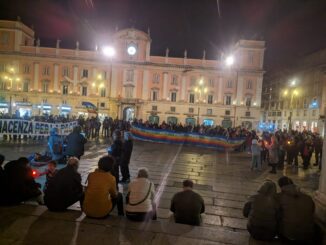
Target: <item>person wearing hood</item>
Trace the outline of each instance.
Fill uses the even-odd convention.
[[[58,134],[58,129],[56,128],[52,128],[50,132],[50,136],[48,140],[48,146],[51,156],[52,160],[56,161],[60,161],[63,157],[63,141],[62,137]]]
[[[68,135],[67,138],[67,144],[66,155],[72,157],[77,157],[79,160],[83,154],[84,156],[84,146],[87,142],[87,140],[81,133],[81,128],[80,126],[76,126],[75,128],[74,126],[73,132]]]
[[[311,197],[301,192],[299,188],[295,185],[291,179],[283,175],[278,181],[279,187],[281,188],[281,192],[277,194],[277,199],[280,206],[280,215],[279,232],[280,236],[290,241],[298,243],[307,244],[313,240],[315,233],[314,215],[315,207],[314,203]]]
[[[262,163],[261,162],[260,157],[261,152],[261,148],[259,144],[258,143],[257,139],[253,139],[252,142],[251,147],[252,159],[251,170],[256,169],[258,168],[258,164]],[[260,170],[262,167],[263,166],[260,166]]]
[[[279,210],[279,206],[276,197],[276,184],[271,181],[266,181],[259,189],[257,193],[249,198],[248,202],[244,205],[243,212],[244,217],[247,217],[248,219],[247,227],[248,231],[253,238],[257,240],[272,240],[277,234],[277,222]]]

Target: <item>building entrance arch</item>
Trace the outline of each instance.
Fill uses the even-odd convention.
[[[135,117],[135,109],[132,107],[126,107],[125,109],[124,107],[123,114],[123,120],[126,121],[132,121]]]

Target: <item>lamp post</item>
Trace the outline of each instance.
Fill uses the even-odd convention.
[[[296,98],[299,94],[299,93],[298,89],[294,88],[290,88],[292,89],[287,89],[283,92],[283,96],[285,97],[290,96],[290,114],[288,118],[288,127],[289,131],[291,129],[292,131],[292,122],[293,106],[293,100],[295,96]],[[292,86],[295,86],[295,82],[293,80],[291,83]]]
[[[237,102],[236,98],[237,96],[237,92],[238,86],[237,81],[238,83],[238,71],[239,70],[235,69],[236,74],[235,85],[235,100],[231,102],[234,106],[234,112],[233,127],[235,127],[236,121]],[[225,65],[229,68],[231,69],[235,64],[235,59],[233,55],[229,55],[225,60]]]
[[[103,47],[102,51],[103,55],[109,58],[110,69],[109,70],[110,74],[109,72],[109,83],[111,87],[112,81],[112,75],[113,65],[112,61],[114,56],[116,55],[116,51],[114,47],[112,46],[106,46],[104,47]]]
[[[198,99],[197,103],[198,107],[197,122],[197,125],[199,125],[200,111],[200,103],[202,95],[202,94],[206,94],[208,89],[207,88],[204,83],[204,80],[202,79],[200,79],[197,86],[196,86],[194,90],[197,95],[198,93]]]
[[[9,82],[10,84],[11,85],[5,87],[7,88],[5,89],[13,91],[14,83],[16,82],[20,82],[20,78],[16,73],[16,71],[14,67],[9,67],[7,72],[3,75],[3,78],[4,80]],[[9,101],[9,113],[11,117],[12,115],[12,94],[10,94]]]

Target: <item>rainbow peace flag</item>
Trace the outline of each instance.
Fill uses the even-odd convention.
[[[233,149],[238,147],[245,142],[245,138],[227,138],[223,136],[209,136],[203,135],[196,133],[174,132],[169,130],[157,129],[152,129],[133,125],[131,129],[134,138],[138,140],[160,143],[175,144],[181,144],[209,148],[213,148],[219,150]]]

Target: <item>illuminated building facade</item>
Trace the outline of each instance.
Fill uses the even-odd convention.
[[[287,67],[287,69],[272,72],[266,76],[264,80],[262,101],[263,117],[263,121],[268,125],[273,125],[278,129],[290,128],[301,131],[306,130],[310,130],[324,134],[325,104],[326,106],[326,49],[324,49],[301,58],[293,64],[293,67]]]
[[[256,127],[260,119],[262,82],[263,82],[263,65],[265,45],[265,41],[247,40],[240,40],[234,45],[230,59],[206,60],[204,51],[202,59],[193,59],[188,57],[187,50],[182,58],[170,57],[168,48],[164,56],[152,56],[150,53],[152,41],[149,34],[135,29],[124,29],[115,33],[109,46],[92,50],[81,50],[77,41],[75,49],[62,49],[58,39],[55,47],[42,47],[40,41],[35,39],[34,31],[19,21],[8,21],[2,20],[0,24],[0,92],[0,111],[13,114],[18,111],[22,114],[40,115],[45,113],[50,114],[89,115],[89,110],[84,106],[86,102],[96,106],[100,116],[109,116],[113,118],[126,119],[139,118],[146,120],[161,122],[192,123],[202,123],[227,126],[236,125],[241,125],[249,127]]]

